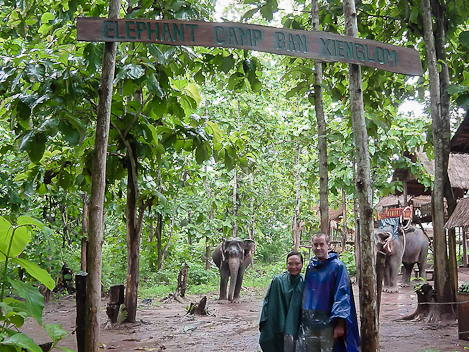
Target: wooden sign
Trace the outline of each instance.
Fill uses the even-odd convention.
[[[323,61],[358,64],[392,72],[410,75],[422,75],[422,67],[419,54],[415,49],[396,46],[375,41],[344,36],[327,32],[295,30],[229,22],[218,23],[212,22],[169,20],[126,19],[87,18],[83,17],[77,19],[77,40],[82,41],[117,42],[141,42],[174,45],[235,48],[260,51],[283,55],[319,59]]]

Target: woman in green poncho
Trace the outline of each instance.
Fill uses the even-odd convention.
[[[301,314],[301,310],[303,291],[303,276],[300,274],[303,266],[303,258],[300,252],[290,252],[287,256],[287,269],[288,271],[274,277],[269,287],[266,295],[264,301],[259,325],[260,335],[259,344],[264,352],[294,352],[297,338]]]

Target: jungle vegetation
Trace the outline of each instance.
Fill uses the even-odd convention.
[[[128,305],[136,303],[137,295],[172,291],[179,268],[188,262],[190,283],[194,290],[200,285],[216,281],[217,272],[210,263],[210,250],[226,237],[237,236],[256,240],[255,263],[269,264],[268,274],[282,270],[284,255],[294,247],[293,231],[303,221],[303,237],[320,229],[318,131],[314,98],[315,64],[313,60],[232,49],[168,46],[159,44],[121,43],[117,45],[111,104],[105,180],[101,282],[104,288],[121,283],[133,288]],[[26,1],[0,0],[0,132],[0,213],[5,234],[0,236],[2,275],[2,320],[17,326],[25,314],[39,319],[39,302],[18,310],[4,297],[37,287],[41,283],[53,287],[50,277],[56,278],[65,262],[75,273],[84,269],[81,254],[82,243],[89,230],[87,218],[92,182],[92,166],[104,43],[77,42],[75,25],[77,16],[108,17],[108,2],[100,0]],[[414,48],[420,52],[424,69],[423,77],[414,77],[361,67],[364,111],[368,136],[373,202],[402,188],[401,182],[390,182],[393,169],[409,167],[427,187],[433,187],[432,178],[419,166],[402,155],[424,149],[431,158],[435,158],[434,135],[435,117],[431,115],[430,83],[440,79],[447,100],[445,134],[455,130],[469,104],[469,30],[464,1],[431,2],[432,19],[441,24],[435,37],[445,41],[435,66],[440,78],[430,77],[420,2],[356,1],[358,37]],[[350,110],[348,66],[340,63],[323,63],[322,98],[326,128],[329,207],[337,209],[346,201],[347,222],[339,226],[355,230],[356,204],[356,162]],[[228,4],[221,15],[215,12],[215,1],[166,1],[121,1],[119,18],[183,19],[218,21],[229,20],[311,31],[311,3],[303,1],[245,1]],[[344,34],[343,3],[333,0],[319,2],[319,30]],[[22,346],[15,334],[1,330],[0,339],[4,345]],[[404,112],[399,108],[407,101],[421,103],[422,113]],[[11,252],[10,245],[18,228],[27,228],[27,234]],[[266,275],[252,273],[253,279],[259,280]],[[130,271],[133,282],[126,282]],[[25,281],[29,289],[20,289]]]

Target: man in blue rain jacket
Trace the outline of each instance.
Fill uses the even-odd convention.
[[[349,275],[345,266],[336,253],[328,251],[330,245],[328,236],[323,233],[316,233],[313,238],[313,248],[315,255],[311,260],[306,270],[303,297],[299,341],[299,352],[314,352],[318,351],[325,352],[359,352],[359,335],[354,300]]]

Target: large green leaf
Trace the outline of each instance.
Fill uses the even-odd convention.
[[[33,225],[37,227],[42,230],[49,230],[43,223],[29,216],[20,216],[19,218],[18,216],[17,222],[18,226],[27,225]]]
[[[25,334],[21,333],[17,333],[2,342],[1,345],[9,345],[16,346],[31,352],[43,352],[41,348],[36,344],[34,343],[33,339],[32,339]]]
[[[42,324],[42,313],[44,306],[44,298],[40,293],[38,288],[31,285],[32,284],[27,283],[17,280],[9,279],[9,281],[17,292],[19,296],[25,300],[25,307],[27,312],[29,316],[33,317],[41,326]]]
[[[212,140],[214,144],[217,144],[221,142],[221,133],[220,129],[216,123],[209,121],[207,121],[207,126],[206,131],[210,134],[212,135]]]
[[[198,87],[194,84],[193,83],[189,83],[184,89],[184,93],[188,95],[196,101],[197,105],[199,105],[202,99],[201,99]]]
[[[37,133],[36,131],[32,130],[25,135],[22,139],[20,143],[19,150],[22,151],[26,151],[30,157],[31,161],[37,164],[41,159],[44,153],[46,145],[45,146],[46,141],[46,137],[44,133]]]
[[[228,56],[223,58],[221,66],[221,70],[225,73],[227,73],[232,69],[233,69],[235,61],[232,54]]]
[[[60,325],[54,324],[46,324],[45,323],[44,328],[47,332],[52,340],[53,344],[55,344],[59,341],[63,339],[67,336],[67,331],[63,330]]]
[[[55,286],[55,282],[50,276],[47,271],[41,268],[34,263],[22,258],[12,258],[11,260],[19,265],[24,269],[32,276],[51,290],[53,290]]]
[[[75,127],[69,121],[65,120],[61,120],[58,126],[59,129],[62,134],[63,138],[73,146],[74,146],[78,145],[80,138],[80,134]]]
[[[459,40],[465,47],[469,49],[469,31],[463,31],[459,36]]]
[[[10,223],[2,217],[0,217],[0,261],[4,261],[6,258],[5,256],[11,257],[15,257],[19,255],[24,249],[27,243],[29,243],[31,238],[31,234],[28,228],[25,226],[15,227],[17,228],[12,227]]]
[[[102,48],[95,43],[88,43],[85,47],[83,51],[83,53],[87,67],[88,71],[92,72],[97,70],[100,66],[102,61]]]

